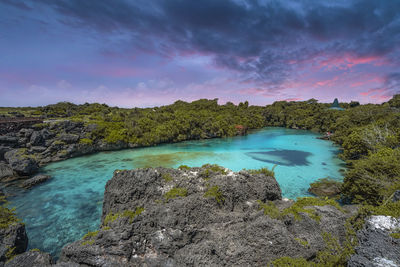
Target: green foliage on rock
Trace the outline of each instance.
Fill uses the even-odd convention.
[[[111,212],[107,214],[105,218],[104,217],[103,225],[104,227],[108,226],[109,223],[114,221],[120,218],[129,218],[129,223],[132,223],[135,217],[141,214],[144,210],[144,208],[142,207],[138,207],[134,210],[136,211],[129,210],[125,210],[120,212],[114,213]]]
[[[93,140],[92,140],[88,138],[83,138],[79,140],[79,143],[82,144],[91,145],[93,144]]]
[[[173,178],[171,174],[167,173],[163,173],[161,176],[165,182],[169,182],[173,181]]]
[[[166,201],[170,201],[168,200],[173,199],[179,197],[186,197],[188,192],[186,188],[178,187],[174,187],[163,195]]]
[[[338,181],[332,179],[326,178],[322,178],[310,184],[310,188],[307,190],[311,193],[319,197],[338,197],[341,192],[342,183]]]
[[[261,202],[263,201],[258,200],[259,207],[263,210],[265,215],[269,216],[275,219],[281,219],[288,215],[292,215],[296,220],[302,220],[301,213],[305,213],[311,218],[319,222],[320,218],[315,211],[311,206],[321,206],[330,205],[335,207],[339,210],[343,212],[344,211],[337,202],[331,199],[323,199],[311,197],[304,197],[296,199],[298,200],[291,205],[291,206],[280,211],[271,200],[266,203]]]
[[[15,212],[15,208],[9,209],[7,206],[8,202],[6,200],[4,196],[0,196],[0,229],[3,228],[7,228],[11,225],[20,222],[20,221],[16,216]]]
[[[205,193],[204,196],[206,198],[214,198],[217,202],[219,204],[223,204],[225,200],[223,194],[217,185],[211,187],[209,187]]]
[[[255,169],[245,170],[247,169],[243,169],[251,174],[263,174],[267,176],[275,177],[274,169],[275,169],[277,165],[274,165],[270,171],[268,168]]]

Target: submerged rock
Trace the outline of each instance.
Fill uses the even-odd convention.
[[[308,192],[312,193],[314,195],[321,197],[333,197],[337,196],[341,193],[341,189],[342,183],[339,182],[334,180],[324,178],[317,180],[317,181],[310,184],[310,189],[309,187]]]
[[[400,266],[400,239],[395,238],[390,235],[392,231],[398,231],[400,228],[400,218],[398,219],[388,216],[372,216],[367,220],[363,229],[357,233],[359,241],[359,246],[355,248],[356,253],[352,255],[347,265],[351,267],[372,266]]]
[[[212,168],[204,167],[185,170],[175,170],[163,168],[149,169],[138,169],[130,171],[116,171],[112,179],[107,182],[104,198],[101,227],[98,231],[89,233],[82,240],[66,245],[63,249],[58,263],[77,263],[90,266],[266,266],[270,261],[283,256],[314,258],[317,252],[326,246],[322,235],[327,232],[338,238],[340,242],[344,241],[345,231],[344,223],[347,215],[333,206],[313,206],[320,219],[311,218],[308,213],[301,213],[300,219],[288,215],[281,219],[274,219],[264,214],[257,201],[273,201],[278,208],[282,209],[290,206],[293,202],[281,200],[281,191],[275,179],[262,173],[254,174],[244,171],[236,173],[220,168]]]
[[[51,177],[52,176],[44,175],[40,175],[40,174],[24,181],[21,186],[28,189],[34,186],[44,182],[50,179]]]

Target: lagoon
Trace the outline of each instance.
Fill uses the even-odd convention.
[[[25,191],[18,192],[16,196],[10,199],[12,207],[16,208],[17,215],[25,222],[29,239],[29,249],[38,248],[43,251],[48,252],[57,259],[63,246],[80,238],[89,231],[94,231],[99,227],[102,207],[103,196],[105,184],[112,176],[115,169],[126,169],[163,166],[176,168],[181,165],[187,165],[193,167],[208,163],[221,165],[234,171],[238,171],[242,169],[257,169],[265,167],[271,168],[275,165],[275,176],[282,189],[283,197],[294,198],[308,195],[307,189],[310,183],[320,178],[329,177],[333,179],[342,180],[342,175],[340,170],[344,168],[344,164],[337,156],[339,148],[331,142],[317,139],[318,135],[308,131],[280,128],[265,128],[252,132],[246,136],[240,136],[229,138],[201,140],[159,145],[159,146],[100,153],[66,160],[50,164],[41,169],[41,173],[53,176],[48,182]]]

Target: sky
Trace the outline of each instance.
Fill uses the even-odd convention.
[[[334,98],[347,102],[352,100],[364,103],[383,103],[400,91],[400,1],[396,0],[318,0],[277,1],[267,0],[103,0],[0,0],[0,106],[37,106],[67,101],[79,104],[97,102],[119,107],[146,107],[170,104],[178,100],[191,101],[202,98],[218,98],[221,105],[228,101],[237,104],[247,99],[251,105],[266,105],[278,100],[299,101],[314,98],[322,102],[332,102]]]

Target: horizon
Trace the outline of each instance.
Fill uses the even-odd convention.
[[[35,107],[64,102],[79,103],[102,103],[123,108],[166,106],[178,100],[190,102],[200,99],[219,99],[219,104],[230,102],[236,104],[247,101],[252,105],[265,106],[277,101],[304,101],[314,98],[324,103],[331,103],[336,97],[341,102],[357,101],[363,104],[379,104],[387,101],[394,95],[400,93],[400,61],[400,2],[395,0],[381,1],[366,0],[314,1],[235,0],[225,1],[206,0],[193,2],[176,0],[134,1],[126,0],[85,2],[73,0],[50,1],[46,0],[2,0],[0,4],[0,107]]]

